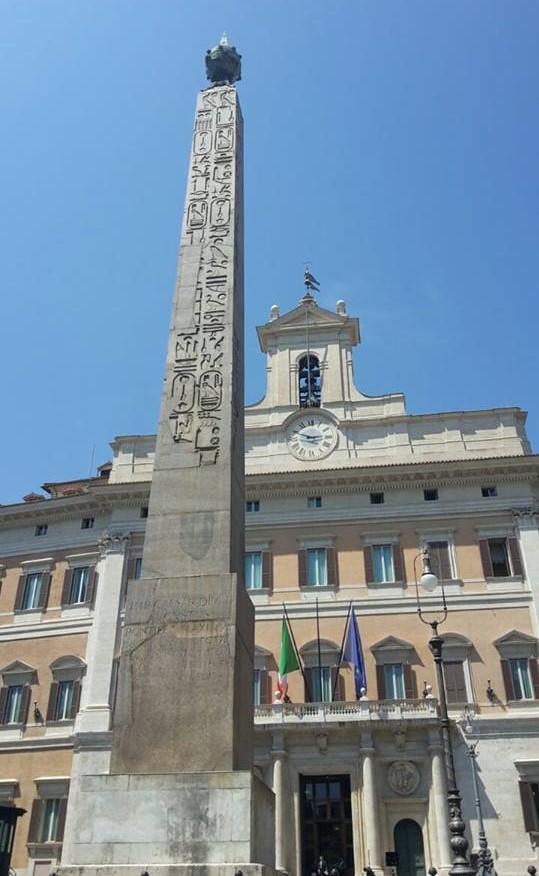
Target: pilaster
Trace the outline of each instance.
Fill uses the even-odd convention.
[[[362,773],[363,785],[362,802],[365,843],[365,862],[376,872],[384,873],[381,860],[380,841],[380,830],[378,822],[378,798],[376,786],[375,751],[374,744],[370,733],[361,733],[361,739]]]
[[[526,575],[526,580],[532,593],[533,599],[531,607],[533,628],[536,635],[539,639],[539,508],[529,507],[514,508],[512,513],[516,532],[520,542],[521,553]]]

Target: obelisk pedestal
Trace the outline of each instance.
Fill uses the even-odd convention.
[[[252,773],[254,616],[252,604],[244,588],[243,295],[243,195],[242,116],[233,81],[239,77],[239,55],[224,43],[213,52],[229,79],[202,91],[198,98],[159,427],[140,581],[132,582],[126,605],[113,724],[109,773],[94,776],[82,771],[74,777],[73,805],[69,805],[61,869],[62,876],[107,871],[139,876],[141,870],[166,874],[183,870],[231,874],[239,866],[246,876],[274,868],[274,794]]]

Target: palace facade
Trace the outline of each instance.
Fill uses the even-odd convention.
[[[335,313],[319,307],[308,292],[295,309],[281,316],[276,305],[258,334],[268,373],[265,398],[245,410],[246,522],[245,583],[256,609],[255,693],[256,769],[276,794],[276,864],[293,875],[309,876],[321,854],[333,865],[342,858],[349,876],[369,866],[378,874],[393,872],[397,853],[396,876],[418,876],[432,866],[445,875],[450,865],[446,786],[433,659],[428,644],[430,629],[418,617],[416,594],[421,549],[428,546],[440,586],[420,599],[425,618],[441,617],[442,586],[449,611],[443,626],[445,674],[459,784],[472,852],[477,852],[478,838],[468,743],[476,740],[481,808],[499,876],[522,874],[536,860],[539,837],[539,496],[539,458],[532,453],[525,433],[525,414],[518,407],[409,416],[401,393],[368,398],[353,383],[352,352],[360,341],[359,323],[339,300]],[[75,771],[107,772],[110,754],[110,722],[126,592],[138,585],[156,436],[130,435],[112,441],[112,460],[88,480],[44,484],[45,493],[26,496],[21,504],[0,507],[0,797],[28,810],[19,822],[12,865],[19,876],[47,876],[60,862],[70,780]],[[357,700],[351,666],[339,663],[344,630],[351,604],[358,619],[367,676],[366,692]],[[285,608],[304,668],[289,675],[289,704],[275,698],[282,623]]]

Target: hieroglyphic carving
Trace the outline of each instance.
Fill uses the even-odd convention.
[[[197,108],[182,242],[185,252],[190,245],[198,245],[198,272],[192,286],[193,304],[192,318],[182,331],[178,329],[174,341],[174,370],[169,393],[169,419],[173,441],[198,455],[199,464],[214,464],[219,457],[222,417],[225,326],[231,321],[226,317],[232,297],[235,265],[230,262],[229,251],[235,230],[232,224],[235,168],[234,148],[241,149],[241,138],[236,135],[236,97],[233,87],[216,87],[203,92]]]

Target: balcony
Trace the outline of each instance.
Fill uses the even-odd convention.
[[[394,722],[411,721],[423,723],[431,723],[439,718],[438,701],[434,698],[408,700],[343,702],[295,704],[292,703],[254,706],[255,726],[266,725],[297,725],[358,723],[367,724],[390,724]]]

